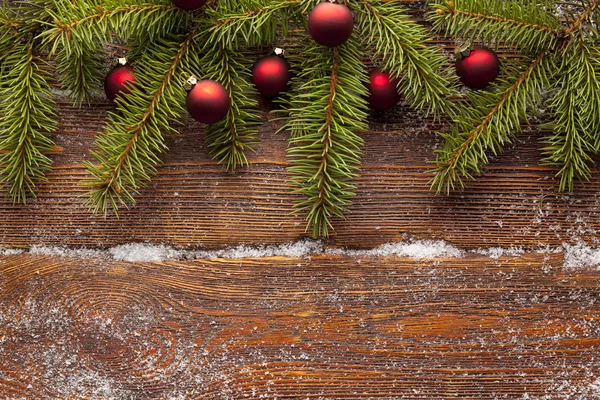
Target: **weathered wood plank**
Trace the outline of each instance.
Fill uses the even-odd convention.
[[[56,244],[75,246],[111,246],[119,243],[148,240],[182,246],[214,248],[243,243],[268,244],[288,242],[304,235],[304,223],[301,215],[292,215],[295,198],[288,183],[286,155],[287,136],[284,132],[275,136],[276,125],[266,121],[261,128],[261,142],[251,157],[252,166],[232,174],[224,172],[209,158],[201,126],[190,121],[181,134],[169,140],[170,151],[155,180],[141,194],[135,207],[122,213],[121,219],[93,217],[82,204],[81,196],[86,191],[79,185],[88,175],[80,162],[90,159],[89,152],[95,132],[100,132],[108,105],[78,110],[63,104],[63,121],[56,141],[66,150],[55,157],[55,169],[49,175],[49,182],[39,186],[39,198],[26,206],[15,206],[5,200],[0,201],[0,243],[7,245]],[[556,245],[573,240],[572,235],[593,242],[600,225],[600,215],[597,211],[600,186],[600,170],[594,169],[592,181],[569,196],[556,193],[555,171],[538,166],[538,140],[544,133],[528,132],[504,155],[492,162],[485,175],[463,192],[448,197],[436,196],[428,190],[428,168],[439,139],[426,122],[419,125],[418,116],[402,120],[403,109],[372,121],[372,131],[363,134],[366,143],[363,169],[357,183],[357,196],[346,221],[334,221],[337,232],[330,244],[354,247],[372,247],[408,235],[418,237],[443,238],[463,247],[527,245]]]
[[[386,398],[436,399],[453,397],[477,399],[509,398],[590,399],[600,396],[600,360],[597,356],[600,343],[600,270],[564,270],[559,255],[527,254],[519,258],[490,259],[479,256],[423,262],[397,257],[359,260],[342,256],[321,256],[310,259],[273,258],[230,260],[215,259],[151,264],[133,264],[103,260],[24,255],[6,256],[0,259],[0,392],[4,397],[32,399],[77,398],[192,398],[217,399],[266,398],[329,398],[333,399]]]

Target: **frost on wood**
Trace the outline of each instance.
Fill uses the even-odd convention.
[[[300,258],[318,254],[343,255],[349,256],[372,257],[398,256],[419,259],[431,259],[445,257],[462,257],[463,252],[443,241],[416,241],[393,243],[388,243],[371,250],[352,250],[325,248],[322,241],[306,239],[279,245],[263,246],[255,246],[245,245],[212,251],[179,249],[161,244],[155,245],[148,243],[132,243],[115,246],[107,250],[79,249],[71,249],[64,247],[49,247],[36,245],[29,248],[29,253],[39,255],[48,255],[66,257],[97,258],[111,258],[118,261],[133,262],[159,262],[168,260],[205,259],[221,258],[230,259],[280,257]],[[18,254],[24,251],[17,249],[0,249],[0,253],[5,255]]]
[[[442,240],[417,240],[387,243],[373,249],[365,250],[358,250],[326,247],[321,240],[306,239],[279,245],[261,246],[244,245],[217,250],[179,249],[162,244],[140,243],[123,244],[104,250],[35,245],[26,250],[0,247],[0,255],[14,255],[24,253],[62,257],[93,258],[102,258],[128,262],[155,262],[198,259],[235,259],[275,257],[301,258],[317,255],[344,256],[357,258],[402,257],[418,260],[433,260],[445,258],[464,258],[472,256],[484,256],[494,260],[525,256],[527,253],[548,254],[564,254],[563,267],[568,269],[591,268],[600,268],[600,248],[590,246],[582,242],[574,245],[566,243],[557,247],[542,246],[536,247],[526,247],[520,246],[483,248],[471,250],[461,250]]]

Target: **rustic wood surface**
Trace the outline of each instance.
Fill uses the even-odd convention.
[[[111,246],[115,244],[139,241],[159,242],[184,247],[220,248],[224,245],[284,243],[305,236],[303,215],[293,214],[295,197],[288,183],[286,153],[287,133],[274,134],[276,126],[266,113],[260,136],[261,142],[250,157],[252,165],[235,173],[225,173],[211,160],[204,142],[204,132],[199,124],[186,120],[181,135],[169,138],[170,151],[164,157],[165,163],[154,180],[138,197],[136,206],[123,212],[120,218],[92,216],[81,202],[85,190],[80,184],[88,175],[81,161],[91,159],[89,153],[95,134],[101,133],[106,114],[112,108],[108,103],[78,110],[62,103],[60,115],[61,125],[55,141],[65,150],[54,157],[55,165],[48,182],[39,185],[38,197],[26,206],[16,206],[7,200],[0,200],[0,242],[6,245],[59,244],[81,247]],[[431,161],[438,139],[435,129],[440,127],[400,106],[394,113],[374,116],[370,131],[362,134],[366,142],[361,177],[357,179],[357,195],[346,220],[334,220],[335,233],[330,241],[331,245],[367,248],[406,237],[445,239],[462,248],[523,245],[555,245],[571,241],[574,233],[580,238],[593,241],[600,226],[599,202],[600,172],[594,168],[592,180],[571,194],[557,193],[556,170],[539,166],[539,140],[545,133],[532,130],[525,132],[507,152],[493,161],[484,176],[464,191],[447,197],[434,195],[429,189]]]
[[[107,257],[81,258],[26,253],[0,256],[0,399],[371,399],[443,399],[600,399],[600,269],[562,263],[564,254],[554,251],[567,242],[598,246],[600,169],[594,167],[591,182],[572,193],[557,193],[556,170],[539,166],[539,139],[548,133],[529,127],[503,155],[494,158],[483,177],[462,192],[443,197],[429,192],[430,162],[445,124],[435,123],[402,105],[392,112],[372,115],[369,132],[361,133],[366,142],[356,198],[346,220],[334,220],[335,233],[324,245],[327,249],[371,249],[388,242],[415,239],[443,239],[466,252],[465,257],[422,261],[392,256],[377,258],[325,254],[299,258],[212,259],[143,263],[118,262]],[[65,150],[53,157],[55,167],[28,206],[18,206],[0,198],[0,248],[26,249],[33,245],[103,249],[126,243],[141,242],[208,250],[240,245],[277,245],[305,238],[303,215],[293,214],[296,196],[289,191],[286,154],[288,134],[279,133],[266,104],[259,144],[250,156],[251,167],[225,174],[208,155],[202,126],[188,119],[168,141],[169,149],[154,181],[137,197],[138,203],[118,219],[92,216],[82,204],[82,181],[88,176],[81,162],[93,160],[88,153],[112,106],[103,102],[79,109],[61,100],[56,143]],[[495,246],[525,248],[521,256],[492,258],[471,251]],[[421,19],[420,0],[407,0]],[[438,43],[450,50],[450,42],[441,39]]]
[[[589,269],[565,270],[558,255],[526,254],[520,257],[493,260],[480,256],[424,262],[394,257],[359,260],[343,256],[319,256],[304,258],[221,259],[139,264],[30,255],[5,256],[0,263],[0,391],[6,398],[47,399],[111,398],[118,399],[241,399],[245,398],[290,399],[439,399],[443,398],[596,399],[600,394],[600,308],[600,271]]]

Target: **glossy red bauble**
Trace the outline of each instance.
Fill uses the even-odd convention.
[[[482,89],[486,87],[498,77],[500,69],[500,62],[495,52],[485,47],[475,47],[468,55],[463,58],[457,58],[456,63],[456,72],[463,84],[473,89]]]
[[[395,107],[400,99],[397,86],[399,79],[390,79],[390,77],[387,73],[375,70],[370,73],[368,86],[369,92],[369,97],[368,99],[370,107],[375,110],[386,110]]]
[[[252,82],[263,97],[272,98],[287,90],[289,82],[291,76],[289,63],[281,56],[275,55],[271,55],[259,59],[254,65],[252,69]]]
[[[127,65],[120,65],[109,72],[105,79],[104,86],[105,93],[108,99],[114,101],[118,95],[127,94],[131,91],[131,85],[126,82],[136,82],[133,73],[133,69]]]
[[[354,25],[352,13],[346,6],[333,1],[325,1],[314,7],[309,16],[308,21],[308,29],[310,34],[315,41],[323,46],[332,47],[338,46],[346,42],[352,33]]]
[[[213,80],[201,80],[195,85],[187,95],[187,108],[191,116],[198,121],[207,124],[215,123],[221,121],[228,113],[231,103],[229,95],[226,89],[219,83]]]
[[[171,0],[174,5],[179,8],[183,10],[189,11],[197,9],[201,7],[205,4],[207,0]]]

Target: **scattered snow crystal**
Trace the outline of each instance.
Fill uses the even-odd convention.
[[[443,241],[421,240],[408,242],[387,243],[371,250],[352,250],[330,249],[326,250],[326,254],[341,255],[369,257],[383,257],[393,255],[418,259],[430,259],[444,257],[461,257],[465,253]]]
[[[565,252],[563,266],[568,269],[591,267],[596,267],[600,266],[600,249],[591,247],[581,244],[575,245],[563,245]]]
[[[159,262],[168,259],[173,259],[180,258],[180,252],[172,248],[167,247],[163,245],[159,245],[157,246],[145,243],[133,243],[129,244],[125,244],[116,246],[108,250],[114,259],[119,261],[136,262]]]

